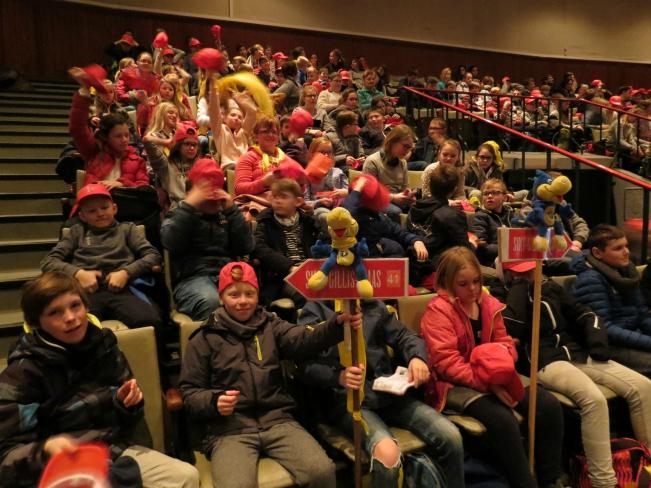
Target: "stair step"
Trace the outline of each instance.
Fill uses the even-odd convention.
[[[56,144],[52,146],[30,146],[22,145],[14,146],[6,144],[0,145],[0,160],[7,159],[35,159],[40,158],[51,159],[56,161],[59,157],[64,145],[60,144]]]
[[[72,138],[66,133],[53,134],[41,133],[35,134],[28,131],[22,132],[6,132],[0,130],[0,145],[12,144],[56,144],[62,146],[66,145]]]
[[[48,174],[20,174],[0,175],[0,192],[5,193],[9,192],[20,193],[64,192],[68,189],[68,185],[56,174],[50,173]]]
[[[68,101],[69,104],[72,98],[67,94],[52,94],[44,93],[33,91],[22,92],[12,91],[4,91],[0,93],[0,100],[21,100],[28,99],[32,100],[63,101]]]
[[[43,239],[45,240],[18,242],[0,241],[0,269],[4,272],[19,272],[26,269],[35,269],[40,267],[40,262],[57,243],[57,239]]]
[[[20,333],[20,328],[23,322],[23,315],[20,309],[10,310],[4,312],[0,312],[0,329],[8,332],[15,330],[15,337],[17,338]]]
[[[57,126],[68,127],[68,116],[62,117],[52,117],[42,118],[37,115],[29,114],[0,114],[0,123],[5,124],[27,124],[37,126]]]
[[[42,214],[49,215],[58,213],[61,214],[62,210],[61,198],[72,198],[72,192],[47,192],[38,194],[20,193],[0,193],[0,215],[9,216],[27,214]],[[52,236],[46,236],[45,239],[52,238]]]
[[[78,85],[70,81],[50,80],[35,80],[30,82],[34,87],[48,87],[63,88],[74,89],[78,88]]]
[[[0,161],[0,175],[54,175],[55,171],[56,161],[51,159],[4,159]]]
[[[69,133],[67,125],[56,124],[44,125],[37,125],[26,123],[16,122],[12,123],[4,122],[0,122],[0,135],[23,134],[54,135],[69,135]]]
[[[0,115],[28,115],[26,114],[38,115],[44,118],[59,117],[67,117],[70,110],[66,108],[36,107],[24,107],[14,106],[12,107],[0,105]]]
[[[7,107],[30,107],[37,108],[41,107],[46,108],[62,108],[69,109],[71,105],[71,101],[59,100],[48,100],[40,99],[42,100],[26,99],[6,99],[0,97],[0,107],[4,108]]]
[[[30,240],[39,240],[56,238],[59,234],[59,231],[63,221],[61,214],[22,214],[18,215],[0,216],[0,235],[6,241],[12,242]]]

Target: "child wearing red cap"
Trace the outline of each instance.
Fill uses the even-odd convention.
[[[8,366],[0,375],[0,477],[3,486],[20,487],[34,487],[50,458],[63,452],[75,453],[81,444],[99,442],[110,447],[111,463],[109,470],[110,486],[117,488],[129,486],[199,488],[199,474],[193,466],[143,446],[133,444],[134,426],[143,419],[143,393],[117,343],[115,335],[108,328],[102,328],[96,318],[88,314],[89,306],[87,297],[78,281],[64,273],[47,273],[23,286],[21,306],[25,320],[23,331],[8,359]]]
[[[91,103],[90,93],[87,88],[88,76],[81,68],[72,68],[69,73],[81,86],[80,90],[74,94],[69,122],[69,130],[75,144],[85,163],[86,177],[84,184],[93,183],[101,183],[109,189],[117,187],[132,187],[149,185],[145,161],[140,156],[135,148],[129,145],[130,137],[128,117],[120,112],[103,115],[99,121],[99,130],[93,134],[88,125],[89,110]]]
[[[542,386],[561,393],[573,400],[581,414],[582,441],[588,464],[588,476],[593,487],[613,487],[618,484],[613,468],[610,437],[608,404],[598,385],[606,386],[628,402],[635,438],[648,445],[651,440],[651,380],[636,372],[610,359],[607,330],[605,325],[593,311],[579,302],[554,281],[543,281],[539,349],[538,379]],[[536,262],[502,263],[505,286],[506,309],[504,315],[507,328],[514,337],[518,338],[521,351],[519,369],[522,374],[529,374],[530,366],[528,359],[531,349],[531,330],[533,307],[533,271]]]
[[[254,235],[256,243],[254,254],[260,261],[264,286],[261,298],[265,305],[279,298],[291,298],[299,309],[306,300],[290,286],[284,283],[284,278],[307,259],[312,257],[310,249],[317,239],[319,233],[314,218],[300,209],[304,205],[303,193],[299,184],[295,180],[283,178],[274,182],[271,187],[271,208],[264,210],[257,215],[257,224]]]
[[[161,232],[162,245],[170,252],[173,290],[174,298],[178,310],[196,320],[205,320],[219,305],[219,298],[216,287],[218,276],[222,267],[239,256],[246,256],[254,250],[254,243],[250,225],[245,220],[243,214],[233,201],[230,195],[223,190],[224,176],[222,171],[214,160],[202,159],[195,162],[187,177],[192,185],[186,196],[175,209],[170,212],[162,223]]]
[[[343,337],[342,324],[349,319],[354,328],[361,326],[361,313],[333,315],[326,322],[308,327],[287,323],[258,305],[258,283],[254,270],[244,262],[233,262],[223,267],[219,276],[219,294],[222,306],[212,313],[208,321],[191,339],[184,354],[180,383],[186,409],[203,431],[203,452],[211,462],[213,486],[226,487],[256,487],[258,459],[263,452],[286,468],[299,486],[334,488],[336,484],[334,465],[316,441],[296,422],[292,413],[295,408],[294,400],[286,391],[280,378],[281,360],[306,358],[341,341]]]
[[[510,486],[525,487],[560,487],[563,422],[562,410],[557,400],[549,393],[539,387],[537,391],[536,434],[536,480],[529,470],[519,425],[511,409],[515,408],[520,414],[526,416],[528,408],[528,386],[523,399],[511,397],[522,393],[521,389],[507,388],[486,380],[472,364],[471,354],[477,346],[492,343],[504,345],[514,362],[517,358],[514,342],[507,333],[501,313],[505,306],[483,289],[480,265],[472,251],[462,247],[453,247],[441,255],[436,272],[435,282],[437,295],[428,304],[421,320],[421,333],[427,345],[431,375],[426,391],[426,401],[440,412],[445,408],[472,416],[480,421],[486,428],[485,441],[488,454],[507,476]]]
[[[160,77],[157,73],[160,69],[155,70],[152,56],[148,51],[143,51],[136,57],[136,67],[132,67],[121,70],[121,74],[116,86],[119,101],[124,105],[136,106],[140,103],[145,103],[148,97],[153,95],[156,91]]]
[[[156,305],[145,299],[134,287],[134,281],[149,273],[163,261],[160,253],[146,239],[133,223],[118,222],[114,219],[118,209],[105,186],[100,184],[90,184],[78,190],[76,208],[81,222],[71,225],[69,233],[65,235],[41,262],[41,271],[46,272],[60,272],[75,277],[89,297],[90,311],[103,320],[117,319],[130,327],[153,326],[158,329],[162,326],[162,318]]]

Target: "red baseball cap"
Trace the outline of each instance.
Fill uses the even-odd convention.
[[[316,153],[309,162],[305,170],[308,179],[311,183],[316,184],[320,183],[323,179],[334,166],[334,162],[332,158],[322,153]]]
[[[81,69],[86,75],[86,80],[83,80],[87,88],[93,87],[99,93],[107,93],[107,90],[104,84],[104,80],[108,78],[106,70],[98,64],[91,64]]]
[[[84,186],[77,192],[76,199],[75,203],[70,213],[70,217],[74,216],[77,212],[79,208],[80,203],[85,199],[89,198],[93,196],[103,196],[109,198],[112,202],[112,197],[108,189],[103,185],[99,183],[91,183]]]
[[[306,179],[306,175],[305,170],[298,162],[286,156],[280,164],[279,164],[277,168],[273,170],[276,175],[282,178],[286,178],[291,179],[296,181],[300,184],[304,183]]]
[[[310,113],[305,110],[301,109],[296,109],[292,114],[289,121],[289,127],[291,131],[301,137],[304,135],[307,128],[312,127],[314,123],[313,118]]]
[[[274,60],[284,59],[288,59],[288,56],[286,55],[282,52],[277,52],[272,55],[272,56]]]
[[[174,134],[173,141],[174,145],[179,143],[188,139],[192,140],[196,142],[198,141],[198,137],[197,132],[195,128],[191,126],[183,124],[179,124]]]
[[[502,263],[502,270],[510,270],[515,272],[522,273],[535,269],[536,265],[536,261],[514,261]]]
[[[470,358],[470,364],[476,378],[479,382],[487,387],[494,386],[500,386],[504,387],[511,398],[516,401],[521,401],[524,397],[524,387],[520,378],[515,368],[514,360],[505,344],[492,342],[480,344],[472,350]]]
[[[221,32],[221,26],[217,24],[215,24],[211,26],[211,36],[212,34],[214,40],[220,40]]]
[[[188,45],[191,47],[196,47],[201,45],[201,41],[199,39],[192,37],[189,41]]]
[[[620,108],[623,107],[622,100],[621,96],[615,95],[610,97],[609,101],[612,106]]]
[[[257,290],[259,290],[258,280],[254,270],[250,265],[244,262],[230,262],[222,268],[219,275],[218,290],[220,294],[231,285],[237,282],[247,283],[254,287]]]
[[[385,210],[388,206],[390,202],[390,194],[388,189],[383,185],[372,175],[364,173],[356,178],[351,186],[354,187],[354,182],[359,178],[363,178],[367,180],[361,191],[361,196],[360,203],[361,207],[370,209],[379,212]]]
[[[103,486],[107,483],[110,458],[108,447],[101,444],[88,444],[79,446],[73,453],[61,452],[53,456],[48,462],[41,476],[38,487],[45,488],[60,486]]]
[[[173,49],[168,47],[163,50],[162,55],[165,56],[172,55],[172,57],[175,53]]]
[[[351,80],[351,77],[349,71],[343,69],[338,72],[341,77],[342,80]]]
[[[600,87],[604,85],[604,83],[599,79],[594,79],[590,84],[590,86],[595,87]]]
[[[193,60],[196,65],[200,68],[216,71],[221,71],[224,67],[224,60],[220,51],[216,49],[212,48],[204,48],[199,51],[193,56]]]
[[[168,45],[169,41],[168,35],[164,32],[159,32],[155,37],[152,43],[152,45],[156,48],[162,49]]]
[[[201,181],[209,181],[214,188],[223,189],[224,183],[224,176],[223,172],[215,160],[208,158],[204,158],[196,160],[187,176],[188,178],[194,185]]]
[[[126,43],[131,46],[135,46],[138,45],[137,43],[131,34],[126,33],[121,36],[121,38],[117,41]]]

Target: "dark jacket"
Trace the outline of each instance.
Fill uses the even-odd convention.
[[[413,151],[411,156],[410,161],[424,161],[429,164],[435,162],[438,151],[438,146],[431,138],[426,136],[418,140]]]
[[[644,302],[639,286],[640,276],[632,262],[626,269],[618,270],[607,265],[593,256],[590,251],[586,251],[572,259],[571,268],[578,275],[572,290],[573,294],[579,301],[592,309],[603,321],[607,329],[610,342],[615,345],[648,351],[651,351],[651,334],[642,331],[651,329],[651,315],[648,308]]]
[[[246,433],[256,433],[277,424],[293,420],[294,400],[284,389],[281,365],[281,359],[305,359],[341,341],[343,337],[343,328],[336,323],[336,316],[327,322],[310,328],[286,322],[259,306],[250,320],[243,324],[231,318],[224,308],[220,307],[211,315],[206,324],[193,335],[185,351],[179,386],[183,395],[185,407],[196,422],[205,427],[203,439],[204,452],[209,456],[219,436]],[[226,391],[234,389],[240,392],[234,413],[228,416],[221,416],[217,409],[217,398]]]
[[[558,284],[550,280],[543,283],[540,321],[539,370],[555,361],[566,361],[586,363],[589,355],[595,360],[604,361],[609,359],[608,350],[608,339],[606,329],[596,314],[587,307],[578,302]],[[518,368],[519,372],[528,376],[530,371],[531,345],[531,333],[533,305],[531,284],[520,280],[511,286],[504,297],[507,308],[502,312],[509,335],[520,340]]]
[[[409,210],[408,219],[408,228],[422,235],[429,254],[430,260],[434,259],[447,249],[454,246],[463,246],[473,249],[468,240],[468,228],[466,216],[462,210],[450,206],[446,200],[440,200],[435,197],[429,197],[417,201]]]
[[[335,166],[340,167],[346,167],[346,160],[348,156],[358,158],[365,155],[361,138],[357,135],[344,137],[336,131],[334,132],[327,132],[326,136],[330,141],[333,147],[333,151]]]
[[[181,202],[178,207],[171,211],[162,223],[161,236],[163,246],[169,251],[172,263],[172,277],[175,284],[184,279],[194,276],[206,276],[217,277],[222,267],[236,257],[247,255],[253,251],[254,245],[251,228],[236,205],[215,215],[203,214],[187,203]]]
[[[254,256],[259,259],[261,265],[263,288],[261,292],[261,300],[266,303],[279,298],[283,285],[284,278],[289,274],[290,268],[294,265],[288,256],[286,241],[282,226],[274,216],[273,210],[269,208],[262,211],[257,217],[257,224],[254,235],[255,245]],[[312,216],[299,210],[299,224],[301,228],[301,241],[303,253],[307,259],[311,257],[310,247],[316,242],[319,233]]]
[[[476,211],[470,231],[475,234],[478,240],[485,241],[486,245],[482,246],[477,249],[477,256],[483,266],[494,266],[495,259],[498,255],[498,227],[511,227],[511,221],[515,212],[512,207],[505,204],[502,208],[502,212],[498,213],[482,208]]]
[[[376,378],[393,374],[395,367],[387,351],[387,346],[391,347],[395,355],[396,362],[406,366],[412,358],[419,358],[427,362],[427,351],[423,339],[408,329],[391,313],[387,310],[385,304],[378,300],[364,300],[362,304],[363,330],[366,346],[366,361],[365,366],[366,374],[363,406],[372,410],[390,405],[396,397],[390,394],[372,391],[372,383]],[[346,390],[338,383],[339,375],[343,367],[340,363],[338,347],[331,347],[330,349],[303,363],[300,368],[301,378],[306,385],[325,390],[329,401],[324,407],[344,410],[346,402]],[[302,310],[299,323],[305,325],[317,323],[334,318],[334,311],[322,302],[309,301]]]
[[[90,324],[86,337],[78,346],[62,345],[41,331],[22,335],[8,359],[8,366],[0,375],[0,485],[10,487],[36,486],[40,473],[47,461],[43,448],[45,440],[51,436],[65,433],[84,442],[101,441],[111,445],[111,453],[115,458],[130,444],[129,437],[136,422],[143,417],[143,403],[134,408],[125,409],[116,398],[116,390],[132,376],[128,363],[119,349],[114,335],[109,329],[100,329]]]
[[[360,130],[359,135],[362,141],[363,148],[366,155],[370,155],[382,149],[385,137],[384,133],[381,131],[373,129],[367,126],[365,126]]]
[[[385,214],[361,206],[361,193],[357,191],[352,191],[344,201],[342,206],[346,208],[356,220],[359,226],[358,238],[366,238],[367,243],[371,257],[389,256],[389,253],[393,257],[404,256],[405,250],[411,247],[416,241],[423,240],[423,238],[402,228]],[[396,247],[396,242],[402,249],[402,254]],[[378,244],[382,246],[382,250],[378,249]],[[386,242],[387,239],[394,242],[392,243]]]

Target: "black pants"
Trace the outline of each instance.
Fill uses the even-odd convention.
[[[514,488],[529,488],[538,486],[528,469],[528,460],[522,439],[522,433],[514,414],[496,396],[491,395],[478,398],[466,408],[463,413],[471,416],[483,423],[487,431],[483,438],[494,460],[504,472],[508,479],[510,486]],[[541,486],[553,482],[561,476],[561,457],[563,430],[563,413],[560,405],[553,395],[541,388],[537,388],[537,395],[535,453],[535,464],[538,482]],[[526,418],[522,429],[526,432],[529,395],[529,390],[527,386],[524,398],[514,409]]]
[[[110,291],[103,286],[99,290],[89,296],[90,304],[90,312],[95,315],[101,320],[118,320],[122,322],[130,328],[136,328],[146,326],[153,326],[157,332],[161,329],[163,323],[159,309],[156,305],[149,304],[132,294],[127,287],[118,292],[114,292]]]

